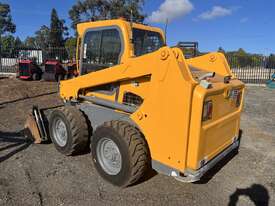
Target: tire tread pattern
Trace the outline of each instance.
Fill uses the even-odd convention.
[[[104,126],[108,127],[112,127],[126,142],[128,146],[130,158],[130,168],[131,172],[129,180],[125,183],[124,187],[134,184],[144,176],[149,167],[150,158],[148,146],[146,141],[142,134],[140,133],[138,129],[128,123],[128,122],[116,120],[115,120],[108,122],[104,123],[103,127]]]
[[[66,117],[70,125],[72,141],[72,144],[69,150],[66,151],[66,155],[69,156],[73,155],[82,151],[87,147],[88,143],[89,136],[88,131],[88,126],[85,118],[82,112],[76,108],[72,106],[67,106],[60,108],[60,109]]]

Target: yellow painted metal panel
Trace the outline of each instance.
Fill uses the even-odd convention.
[[[233,103],[231,99],[228,99],[225,95],[227,88],[234,88],[242,90],[243,95],[244,84],[237,80],[231,80],[232,83],[227,85],[218,83],[211,89],[207,90],[201,87],[197,87],[194,92],[192,107],[193,107],[192,111],[191,120],[189,141],[188,154],[188,162],[187,167],[194,170],[198,169],[200,167],[199,163],[202,159],[208,161],[210,160],[224,149],[231,144],[234,137],[238,137],[240,124],[240,115],[243,105],[243,100],[239,107],[236,107],[235,103]],[[212,100],[213,104],[213,114],[211,119],[204,122],[201,120],[204,101]]]
[[[199,82],[193,78],[188,65],[205,71],[214,72],[224,77],[232,74],[225,58],[221,53],[213,53],[199,57],[186,60],[181,50],[176,48],[163,47],[157,51],[138,57],[133,57],[133,46],[130,39],[131,33],[130,23],[122,20],[109,20],[105,21],[91,22],[79,24],[77,28],[81,38],[87,29],[108,26],[117,26],[121,29],[125,48],[120,64],[106,69],[84,75],[71,80],[61,81],[60,86],[60,95],[64,100],[78,99],[79,94],[86,95],[95,95],[102,98],[114,101],[115,95],[107,96],[103,94],[91,92],[91,88],[97,86],[111,83],[115,83],[120,85],[118,102],[122,102],[124,92],[132,92],[140,96],[144,99],[143,103],[136,112],[131,115],[132,120],[137,124],[147,140],[152,158],[166,165],[184,172],[185,168],[198,169],[198,162],[206,157],[210,160],[230,144],[232,137],[238,133],[242,103],[239,108],[235,108],[233,103],[226,99],[227,92],[234,87],[243,90],[244,84],[237,80],[232,80],[229,85],[222,82],[214,82],[212,89],[206,89],[199,85]],[[205,100],[212,100],[214,108],[212,119],[202,123],[202,114],[203,104]],[[134,23],[132,27],[158,32],[164,37],[163,32],[159,29],[139,24]]]

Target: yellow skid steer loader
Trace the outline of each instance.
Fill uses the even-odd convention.
[[[243,102],[244,84],[234,76],[223,54],[219,53],[213,53],[193,58],[185,59],[182,49],[176,48],[170,48],[165,45],[165,35],[160,29],[119,19],[82,23],[77,26],[78,37],[77,46],[77,56],[79,77],[69,80],[61,81],[59,87],[60,97],[64,100],[65,106],[52,112],[49,119],[49,124],[46,130],[39,109],[34,110],[34,118],[29,121],[36,130],[36,141],[41,143],[41,136],[45,139],[50,138],[57,150],[65,155],[72,155],[82,151],[90,145],[93,162],[99,174],[107,181],[118,186],[125,187],[133,184],[143,177],[150,168],[184,182],[192,182],[197,181],[210,169],[232,152],[238,149],[240,141],[239,136],[240,118]]]

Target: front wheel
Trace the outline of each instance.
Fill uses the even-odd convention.
[[[32,74],[32,78],[35,82],[36,81],[40,80],[40,75],[38,73],[34,73]]]
[[[122,187],[126,187],[135,183],[142,178],[148,169],[150,164],[150,159],[149,150],[146,142],[144,138],[140,132],[133,126],[127,122],[121,121],[112,121],[103,124],[103,125],[98,127],[93,135],[91,142],[91,148],[93,159],[94,164],[99,174],[106,180],[114,185]]]
[[[52,141],[59,152],[68,156],[71,155],[82,152],[88,147],[89,133],[88,128],[89,130],[88,124],[84,115],[81,111],[76,108],[72,106],[65,106],[64,108],[58,109],[52,112],[50,119],[49,125],[50,135]]]

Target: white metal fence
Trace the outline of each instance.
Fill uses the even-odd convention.
[[[44,61],[51,59],[57,59],[64,63],[69,61],[75,59],[75,50],[69,50],[63,47],[61,48],[53,48],[43,49],[17,48],[19,49],[14,48],[8,49],[5,51],[0,52],[1,61],[0,62],[0,73],[15,73],[18,68],[18,61],[21,59],[30,59],[35,60],[38,65],[42,65]],[[273,73],[275,73],[275,59],[270,59],[269,57],[259,56],[246,56],[226,55],[227,58],[232,70],[239,79],[246,83],[257,84],[263,84],[270,79]]]

